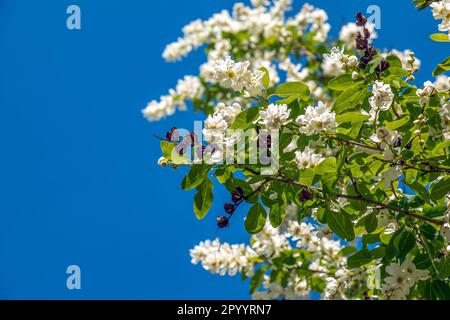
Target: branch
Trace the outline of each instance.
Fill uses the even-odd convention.
[[[340,194],[333,194],[334,197],[354,200],[367,202],[368,203],[378,206],[382,208],[400,213],[409,217],[428,222],[434,224],[439,225],[443,225],[445,222],[437,220],[431,218],[419,215],[410,211],[392,206],[375,200],[369,199],[361,195],[357,195],[353,196],[354,195]],[[301,184],[296,181],[289,178],[283,175],[279,181],[298,186],[304,188],[310,188],[312,187]],[[323,190],[318,188],[312,188],[319,192],[323,193]]]

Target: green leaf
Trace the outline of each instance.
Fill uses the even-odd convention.
[[[426,201],[428,201],[430,198],[430,194],[428,190],[419,183],[417,182],[413,182],[415,183],[406,184],[414,191],[415,191],[418,196],[422,199]]]
[[[184,178],[181,185],[182,189],[186,190],[190,190],[195,188],[201,184],[207,176],[208,173],[210,169],[210,166],[202,164],[196,164],[192,165],[190,170],[186,176]]]
[[[343,248],[339,251],[339,253],[340,255],[345,256],[349,256],[357,252],[357,249],[353,246],[347,246]]]
[[[197,187],[197,192],[194,198],[194,211],[198,219],[200,220],[204,218],[210,209],[213,201],[213,183],[210,178],[207,177],[200,186]]]
[[[360,112],[349,112],[347,113],[341,114],[336,116],[336,122],[339,124],[349,122],[362,122],[370,118],[370,115],[361,114]]]
[[[267,213],[264,207],[258,202],[252,206],[249,211],[246,217],[245,222],[245,227],[247,231],[251,234],[256,234],[260,232],[264,227],[267,217]]]
[[[264,74],[262,78],[262,82],[265,89],[267,90],[269,88],[270,82],[270,78],[268,70],[264,67],[261,67],[259,70],[263,72]]]
[[[377,216],[375,211],[373,211],[373,212],[366,216],[364,221],[364,225],[367,232],[370,233],[371,233],[377,229],[378,225],[378,221]]]
[[[293,96],[301,98],[305,100],[305,99],[309,99],[310,93],[309,87],[305,84],[301,82],[287,82],[278,86],[276,90],[271,96],[277,96],[283,98],[287,98]]]
[[[354,230],[353,228],[353,224],[347,213],[343,209],[339,212],[335,212],[329,211],[327,215],[327,222],[330,229],[340,237],[348,241],[354,240],[355,236]]]
[[[348,88],[339,95],[334,104],[333,110],[338,114],[339,114],[346,110],[355,108],[358,104],[362,102],[368,91],[368,88],[362,88],[364,89],[356,88]]]
[[[250,282],[250,292],[251,294],[255,292],[255,290],[259,288],[263,281],[265,273],[265,270],[261,269],[260,269],[256,271],[254,275],[251,279]]]
[[[175,147],[175,143],[173,143],[166,141],[161,141],[160,145],[163,155],[167,160],[171,160],[172,152]]]
[[[450,40],[448,34],[439,33],[435,33],[430,35],[430,39],[437,42],[450,42]]]
[[[359,86],[363,83],[361,80],[356,80],[352,79],[352,75],[350,74],[343,74],[329,81],[328,86],[330,89],[338,91],[342,91],[347,89]]]
[[[394,130],[399,128],[403,126],[408,123],[409,123],[410,119],[409,115],[398,120],[390,122],[385,125],[386,128],[390,130]]]
[[[358,268],[365,264],[366,264],[372,261],[372,256],[370,252],[366,249],[362,249],[362,250],[349,257],[347,260],[347,264],[349,268]]]
[[[394,241],[394,245],[398,250],[398,255],[401,259],[402,258],[406,257],[407,253],[413,249],[411,248],[414,248],[416,244],[416,239],[414,233],[407,231],[403,231],[400,235],[396,237]]]
[[[450,177],[446,176],[447,177],[443,177],[440,181],[436,183],[431,186],[431,198],[436,201],[443,198],[449,191],[450,193]]]
[[[270,222],[273,227],[276,228],[282,223],[285,215],[285,208],[284,204],[281,204],[277,202],[271,207],[269,217]]]
[[[450,57],[447,57],[444,61],[439,64],[433,72],[433,76],[437,76],[442,74],[449,70],[450,70]]]
[[[337,171],[337,169],[336,158],[332,157],[329,157],[324,160],[316,167],[315,172],[318,174],[332,173],[336,173]]]
[[[251,123],[257,120],[259,116],[259,108],[257,107],[252,107],[245,110],[238,114],[233,123],[231,126],[231,129],[245,129],[251,125]]]
[[[373,73],[378,66],[384,59],[382,56],[378,56],[374,58],[374,59],[369,62],[366,68],[370,73]]]
[[[390,68],[402,68],[402,63],[400,59],[397,55],[390,53],[392,54],[387,55],[386,59],[389,63],[390,64]]]

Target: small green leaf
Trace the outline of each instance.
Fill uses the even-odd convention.
[[[403,231],[400,235],[396,237],[394,241],[394,245],[398,250],[398,255],[400,258],[404,258],[410,250],[411,251],[415,246],[416,242],[415,235],[411,232],[407,231]]]
[[[247,231],[251,234],[256,234],[260,232],[264,227],[267,217],[267,213],[264,207],[258,202],[252,206],[249,211],[246,217],[245,222],[245,227]]]
[[[448,34],[439,33],[435,33],[430,35],[430,39],[437,42],[450,42],[450,40]]]
[[[194,211],[198,219],[200,220],[204,218],[211,207],[213,200],[213,183],[210,178],[206,177],[206,178],[201,185],[197,187],[197,192],[194,198]]]
[[[431,198],[436,201],[443,198],[446,194],[450,192],[450,177],[446,176],[447,177],[443,177],[440,181],[436,183],[431,186]]]
[[[450,57],[447,57],[444,61],[439,64],[433,72],[433,76],[437,76],[442,74],[449,70],[450,70]]]
[[[352,79],[352,75],[350,74],[343,74],[329,81],[328,86],[330,89],[338,91],[342,91],[344,90],[362,85],[364,83],[360,80],[356,80]]]
[[[244,129],[248,128],[251,124],[253,122],[257,120],[259,116],[259,108],[257,107],[252,107],[245,110],[238,114],[238,115],[231,126],[231,129]]]
[[[363,114],[359,112],[349,112],[347,113],[341,114],[336,116],[336,122],[339,124],[349,122],[362,122],[370,118],[370,115]]]
[[[400,119],[395,121],[389,122],[385,125],[386,128],[390,130],[394,130],[399,128],[405,125],[405,124],[409,123],[410,119],[410,117],[408,116],[406,116]]]
[[[181,185],[182,189],[186,190],[190,190],[195,188],[201,184],[207,176],[208,173],[210,169],[210,166],[202,164],[196,164],[192,165],[190,170],[186,176],[184,178]]]
[[[309,87],[305,84],[301,82],[287,82],[278,86],[276,90],[271,96],[277,96],[283,98],[288,98],[292,96],[298,97],[304,99],[309,99],[310,93]]]
[[[377,216],[375,211],[373,211],[373,212],[366,216],[364,221],[364,225],[367,232],[370,233],[371,233],[377,229],[378,225],[378,221]]]
[[[390,68],[402,68],[402,63],[400,59],[397,55],[390,53],[392,54],[387,55],[386,59],[389,63],[390,64]]]
[[[348,88],[339,95],[334,104],[333,110],[338,114],[339,114],[346,110],[355,108],[358,104],[362,102],[368,91],[368,88]]]
[[[318,174],[332,173],[336,173],[337,169],[336,158],[332,157],[329,157],[324,160],[316,167],[315,172]]]
[[[160,145],[163,155],[167,160],[171,160],[172,154],[172,152],[175,147],[175,143],[173,143],[166,141],[161,141]]]
[[[250,292],[251,294],[255,292],[255,290],[259,288],[263,281],[265,273],[265,271],[261,269],[258,269],[253,276],[250,281]]]
[[[355,236],[354,230],[353,228],[353,224],[347,213],[343,209],[339,212],[329,211],[327,215],[327,222],[330,229],[340,237],[348,241],[354,240]]]
[[[372,261],[372,256],[370,252],[366,249],[362,249],[362,250],[349,257],[347,260],[347,264],[349,268],[358,268],[365,264],[366,264]]]
[[[270,82],[270,78],[268,70],[264,67],[261,67],[259,70],[263,72],[264,74],[262,78],[262,82],[265,89],[267,90],[269,88]]]
[[[283,221],[285,214],[285,208],[284,204],[281,204],[277,202],[271,207],[270,211],[269,218],[271,225],[275,228],[279,227],[280,225]]]

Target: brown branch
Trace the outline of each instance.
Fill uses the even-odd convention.
[[[367,202],[368,203],[378,206],[382,208],[400,213],[409,217],[428,222],[434,224],[439,225],[443,225],[444,222],[427,217],[419,215],[410,211],[392,206],[375,200],[369,199],[361,195],[357,195],[353,196],[354,195],[340,194],[333,194],[334,197],[354,200]],[[283,175],[278,180],[286,183],[298,186],[304,188],[311,188],[310,186],[307,186],[300,183]],[[312,188],[315,190],[319,192],[323,193],[323,190],[318,188]]]

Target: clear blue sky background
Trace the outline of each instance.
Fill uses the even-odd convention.
[[[158,1],[54,0],[41,1],[0,0],[0,298],[55,298],[59,299],[128,298],[248,298],[248,284],[238,278],[213,276],[196,266],[191,265],[188,250],[200,241],[214,236],[215,228],[214,219],[228,195],[219,187],[215,187],[216,201],[212,213],[202,222],[197,221],[192,210],[193,193],[182,191],[179,187],[184,171],[157,167],[156,161],[160,155],[159,144],[151,135],[162,134],[172,126],[191,128],[193,120],[204,118],[191,112],[181,113],[157,123],[149,123],[141,117],[140,110],[151,99],[163,94],[185,74],[195,74],[204,57],[200,52],[179,63],[166,65],[160,56],[165,44],[177,38],[183,25],[196,18],[205,18],[222,9],[232,7],[233,0]],[[433,66],[443,58],[449,46],[430,42],[427,35],[436,32],[437,24],[432,18],[430,11],[416,12],[410,0],[310,0],[328,11],[335,36],[341,24],[354,20],[355,11],[365,11],[369,4],[378,4],[382,10],[382,25],[376,45],[385,48],[411,48],[424,61],[420,81],[430,76]],[[82,31],[67,31],[65,22],[68,4],[78,4],[82,11]],[[66,290],[66,266],[78,264],[82,270],[82,291]],[[220,234],[221,239],[234,243],[248,240],[239,218],[229,229]],[[295,0],[295,8],[299,8],[304,1]]]

